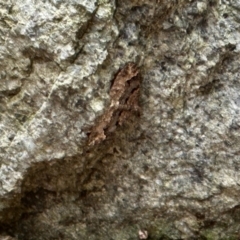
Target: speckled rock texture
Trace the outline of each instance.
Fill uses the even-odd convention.
[[[170,239],[240,239],[240,73],[239,59],[240,55],[240,1],[235,0],[46,0],[0,0],[0,172],[0,239],[38,240],[61,239],[105,240]],[[109,90],[118,71],[129,62],[135,63],[141,76],[140,95],[140,115],[132,114],[122,126],[118,126],[100,143],[89,147],[87,140],[92,127],[109,106]]]

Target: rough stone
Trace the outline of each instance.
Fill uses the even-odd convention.
[[[239,155],[240,129],[240,103],[239,64],[240,40],[239,22],[240,6],[238,1],[200,0],[196,1],[182,0],[121,0],[51,0],[41,1],[19,0],[0,0],[0,111],[0,239],[99,239],[138,239],[141,231],[149,239],[240,239],[240,198],[240,159]],[[127,62],[134,62],[138,67],[142,78],[141,91],[141,117],[133,115],[124,126],[120,126],[101,143],[92,147],[87,145],[89,130],[109,104],[109,92],[114,76]]]

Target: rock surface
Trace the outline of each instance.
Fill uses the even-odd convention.
[[[239,25],[240,5],[238,1],[200,0],[161,0],[53,0],[41,1],[19,0],[0,0],[1,31],[0,46],[0,133],[0,239],[70,239],[112,239],[116,240],[145,238],[150,239],[239,239],[240,233],[240,159],[239,155],[240,129],[240,95],[239,66],[240,36]],[[127,62],[133,62],[138,66],[141,77],[141,117],[133,113],[124,126],[119,126],[102,142],[93,146],[87,146],[87,137],[91,128],[109,105],[109,92],[114,76]]]

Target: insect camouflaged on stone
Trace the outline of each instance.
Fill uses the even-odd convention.
[[[113,81],[112,86],[110,90],[110,105],[99,118],[96,123],[92,128],[89,136],[88,145],[92,146],[101,142],[106,138],[107,134],[114,131],[117,125],[122,125],[127,118],[132,114],[131,111],[135,111],[135,112],[139,111],[139,104],[138,106],[140,81],[139,72],[135,64],[133,63],[128,63],[120,70]]]

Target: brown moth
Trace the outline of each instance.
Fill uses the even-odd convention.
[[[118,73],[114,79],[112,86],[110,90],[110,105],[98,119],[94,126],[92,128],[89,136],[88,145],[92,146],[101,142],[107,137],[108,133],[113,132],[117,125],[122,125],[126,119],[130,116],[132,111],[139,112],[139,104],[138,106],[140,81],[139,72],[135,64],[133,63],[127,63]]]

